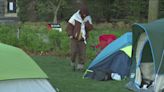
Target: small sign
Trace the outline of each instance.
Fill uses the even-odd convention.
[[[62,32],[62,29],[60,24],[48,24],[48,29],[51,30],[51,29],[54,30],[58,30],[56,31]]]

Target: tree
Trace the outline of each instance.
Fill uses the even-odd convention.
[[[164,0],[160,0],[159,5],[159,18],[164,18]]]
[[[159,10],[159,0],[149,0],[149,6],[148,19],[149,23],[150,22],[157,19],[158,18]]]
[[[29,21],[31,21],[36,22],[37,20],[37,13],[36,8],[37,0],[31,0],[28,5],[27,12],[28,10],[28,15],[32,15],[33,16],[28,16]]]
[[[148,3],[152,8],[149,9],[149,16],[149,20],[151,16],[152,17],[150,14],[156,14],[154,10],[154,4],[159,0],[150,0],[153,2],[149,4],[149,0],[23,0],[18,0],[19,13],[18,14],[21,20],[26,21],[36,20],[37,18],[37,21],[45,21],[57,23],[59,19],[62,20],[68,20],[74,12],[76,12],[78,8],[78,6],[77,2],[84,2],[88,5],[90,13],[90,14],[95,22],[108,22],[112,21],[113,18],[115,20],[120,19],[124,19],[132,21],[144,21],[148,19]],[[161,4],[161,7],[163,7],[163,4]],[[152,4],[153,6],[153,7],[151,6]]]
[[[51,18],[53,22],[53,23],[57,23],[58,21],[58,17],[59,11],[64,5],[68,5],[66,3],[68,2],[65,0],[38,0],[38,6],[37,4],[38,13],[40,17],[46,16],[47,18],[47,16]]]
[[[29,1],[25,0],[18,0],[17,2],[19,9],[18,16],[19,16],[21,21],[37,21],[37,13],[36,8],[37,0],[27,0]]]
[[[55,0],[57,1],[53,0],[47,0],[47,1],[52,8],[52,9],[54,12],[53,11],[54,15],[53,22],[56,23],[58,22],[57,17],[57,16],[59,9],[61,6],[63,2],[63,0]],[[54,1],[55,1],[55,2],[54,3]]]

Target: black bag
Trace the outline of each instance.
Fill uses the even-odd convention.
[[[91,73],[94,73],[92,75],[92,79],[99,80],[100,81],[111,80],[111,73],[108,73],[104,71],[100,70],[97,70]]]

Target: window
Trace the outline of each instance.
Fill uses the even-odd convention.
[[[8,13],[16,13],[16,0],[7,0],[7,7]]]

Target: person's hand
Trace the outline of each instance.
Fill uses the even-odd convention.
[[[90,24],[88,20],[86,23],[85,21],[85,26],[89,26]]]
[[[70,39],[74,38],[72,37],[74,36],[69,36]]]
[[[87,21],[86,23],[85,21],[85,26],[87,31],[89,31],[93,29],[93,25],[89,23],[89,21]]]

